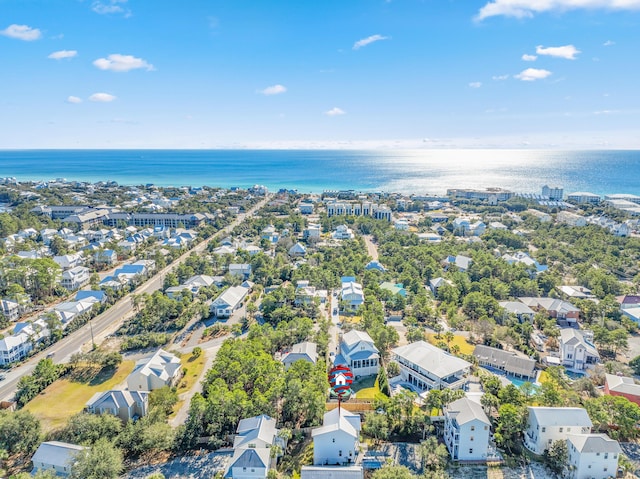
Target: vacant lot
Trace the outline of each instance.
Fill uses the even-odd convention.
[[[456,344],[459,348],[459,352],[462,354],[471,355],[476,347],[474,345],[469,343],[465,337],[459,335],[455,335],[452,340],[449,344],[449,348]],[[439,338],[434,334],[427,334],[427,338],[430,343],[436,346],[438,342],[442,341],[446,343],[445,336],[444,334],[441,334]]]
[[[133,369],[134,361],[123,361],[117,370],[105,372],[96,371],[92,373],[85,371],[81,374],[58,380],[47,388],[39,395],[26,405],[24,409],[31,412],[41,420],[43,429],[47,431],[55,429],[64,425],[69,417],[83,410],[87,401],[97,392],[107,391],[114,388],[123,382]]]

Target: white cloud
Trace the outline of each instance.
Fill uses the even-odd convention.
[[[325,112],[325,115],[332,116],[337,116],[346,114],[346,112],[340,108],[336,107],[333,108]]]
[[[111,102],[115,100],[116,96],[106,93],[93,93],[89,98],[90,101],[97,102]]]
[[[496,76],[492,76],[492,80],[497,81],[503,81],[508,79],[510,75],[494,75]]]
[[[259,93],[263,94],[268,96],[281,94],[286,92],[287,90],[288,89],[284,86],[279,84],[277,84],[265,88],[265,89],[259,91]]]
[[[8,37],[25,41],[33,41],[41,38],[42,34],[39,29],[30,27],[26,25],[22,25],[12,24],[5,29],[0,32],[1,35]]]
[[[468,85],[469,87],[474,88],[479,88],[483,85],[482,84],[481,82],[470,82]]]
[[[120,5],[127,3],[127,0],[111,0],[103,1],[97,0],[92,3],[92,10],[99,14],[123,14],[127,17],[131,15],[131,11]]]
[[[633,10],[640,10],[640,0],[491,0],[481,8],[475,18],[476,20],[480,21],[493,16],[505,16],[519,18],[530,18],[537,14],[546,12],[557,11],[562,12],[567,10],[582,9]]]
[[[47,57],[50,59],[56,59],[56,60],[68,58],[72,58],[78,55],[76,50],[61,50],[52,53]]]
[[[608,47],[606,46],[611,46],[615,45],[615,42],[611,40],[607,40],[607,41],[603,43],[603,46]]]
[[[154,67],[145,60],[130,55],[112,54],[105,58],[99,58],[93,62],[94,66],[102,70],[108,70],[118,72],[127,72],[134,69],[145,69],[148,71],[153,71]]]
[[[381,34],[377,34],[370,36],[360,40],[356,41],[353,46],[353,50],[357,50],[372,43],[379,41],[386,40],[390,39],[390,37],[379,35]]]
[[[572,45],[568,45],[556,47],[544,47],[540,45],[536,47],[536,53],[539,55],[543,55],[572,60],[576,59],[577,54],[581,53],[576,47]]]
[[[542,79],[546,78],[553,73],[549,71],[544,69],[529,68],[524,70],[520,73],[513,76],[516,78],[523,81],[533,81]]]
[[[82,103],[82,99],[76,96],[70,96],[67,98],[67,102],[70,103],[75,104]]]
[[[537,55],[523,54],[521,58],[524,62],[525,61],[531,62],[537,60]]]

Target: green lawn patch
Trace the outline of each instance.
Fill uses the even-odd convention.
[[[204,351],[198,357],[194,358],[192,353],[182,355],[180,358],[182,369],[186,371],[179,384],[177,392],[180,394],[190,390],[195,384],[203,371],[206,361],[206,357]]]
[[[356,399],[369,400],[373,400],[377,397],[382,394],[379,387],[377,376],[370,376],[372,377],[365,378],[355,382],[352,385],[352,389],[356,394]]]
[[[474,345],[469,343],[465,337],[459,335],[455,335],[453,339],[449,344],[449,347],[456,345],[460,348],[459,351],[462,354],[469,355],[473,354],[475,347]],[[446,343],[444,334],[440,334],[440,338],[436,338],[436,334],[427,334],[427,338],[430,344],[437,345],[441,341]]]
[[[122,383],[134,368],[134,361],[123,361],[116,371],[104,372],[97,371],[92,376],[83,371],[82,380],[76,376],[66,377],[55,382],[48,387],[40,394],[26,405],[24,409],[32,413],[39,418],[45,431],[53,430],[63,426],[71,416],[83,410],[87,401],[96,393],[112,389]]]

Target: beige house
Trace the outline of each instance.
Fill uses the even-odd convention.
[[[165,386],[172,386],[176,385],[181,376],[181,365],[180,361],[176,356],[161,349],[159,349],[152,357],[139,360],[134,369],[127,379],[127,383],[129,391],[150,391],[161,388]]]

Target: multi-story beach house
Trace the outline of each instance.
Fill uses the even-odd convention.
[[[343,335],[339,348],[340,350],[334,360],[334,365],[343,364],[347,364],[355,377],[363,377],[377,374],[379,370],[379,363],[380,359],[379,352],[369,334],[363,331],[352,330]]]
[[[482,461],[487,459],[490,435],[490,428],[491,424],[480,404],[468,398],[464,397],[449,404],[444,408],[444,440],[452,460],[457,461]]]
[[[593,424],[585,409],[574,407],[528,407],[528,418],[527,425],[524,435],[524,444],[528,449],[537,454],[541,454],[553,444],[556,440],[566,440],[569,434],[590,434]]]

